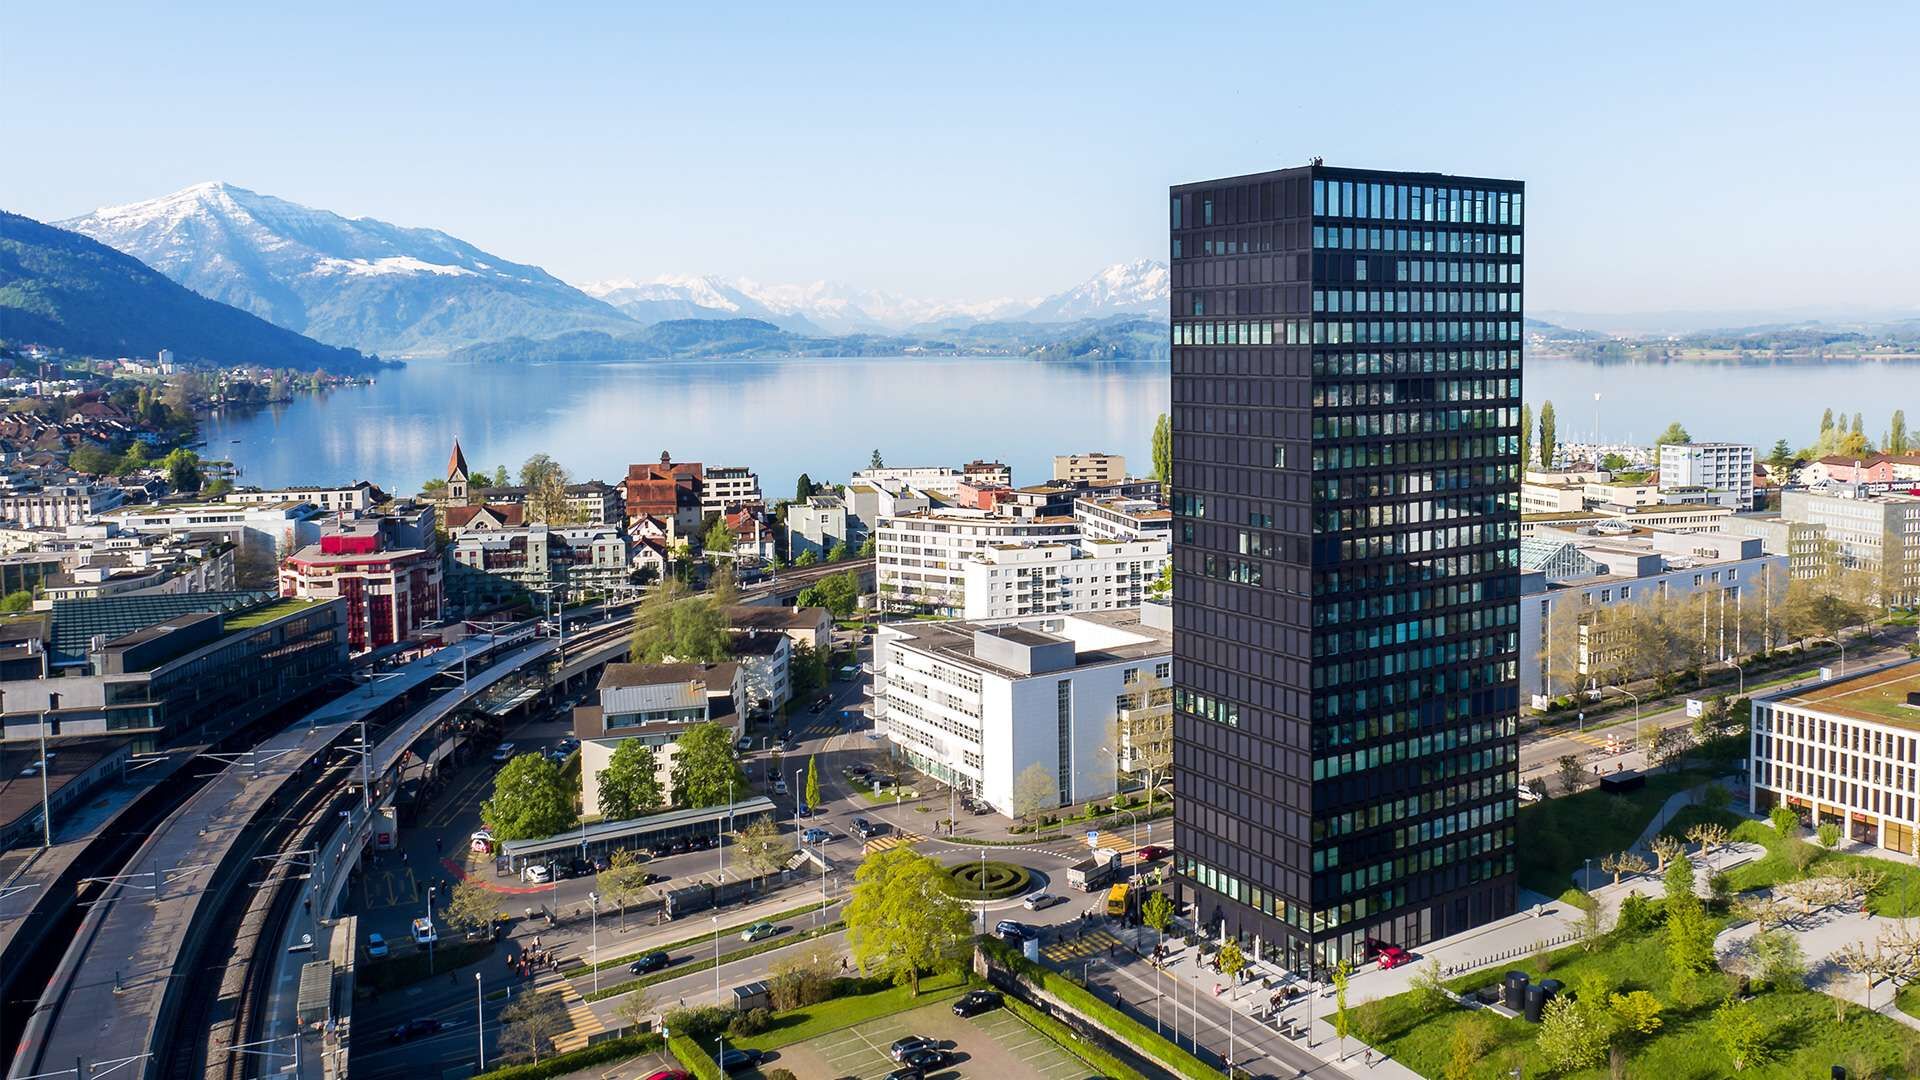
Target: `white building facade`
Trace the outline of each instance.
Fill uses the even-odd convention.
[[[1662,445],[1659,449],[1659,480],[1661,488],[1702,487],[1714,493],[1724,493],[1724,501],[1739,512],[1754,509],[1755,491],[1755,449],[1750,446],[1732,443],[1686,443]]]
[[[972,556],[963,566],[963,617],[971,620],[1138,608],[1170,556],[1170,541],[1163,538],[1128,541],[1100,539],[993,546]]]
[[[1781,804],[1793,808],[1810,825],[1837,824],[1848,839],[1909,856],[1919,854],[1920,804],[1920,706],[1910,703],[1920,692],[1920,663],[1905,661],[1754,699],[1750,730],[1749,805],[1761,815]]]

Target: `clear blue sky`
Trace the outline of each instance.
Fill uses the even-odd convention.
[[[0,80],[9,102],[0,206],[50,220],[216,178],[347,214],[436,227],[571,280],[709,271],[778,280],[832,278],[913,295],[977,297],[1051,292],[1119,259],[1163,256],[1167,184],[1297,164],[1316,153],[1335,163],[1509,176],[1529,181],[1529,308],[1598,311],[1920,305],[1920,146],[1913,44],[1920,39],[1920,5],[1672,4],[1072,4],[768,4],[8,5],[0,18]]]

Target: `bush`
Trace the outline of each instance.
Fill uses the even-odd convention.
[[[772,1027],[772,1012],[764,1006],[736,1014],[727,1026],[727,1033],[734,1038],[744,1038],[762,1034]]]
[[[699,1080],[729,1080],[712,1056],[697,1043],[685,1035],[676,1033],[668,1041],[668,1047],[679,1062]]]
[[[774,1068],[762,1072],[763,1080],[799,1080],[794,1073],[783,1068]]]
[[[727,1030],[731,1022],[737,1014],[733,1010],[714,1005],[673,1009],[663,1014],[661,1021],[664,1027],[676,1036],[685,1036],[701,1044],[710,1042],[722,1032]]]
[[[951,893],[958,898],[971,901],[1004,899],[1025,890],[1031,880],[1031,872],[1024,867],[1009,863],[994,861],[964,861],[947,866],[946,870],[951,880]]]
[[[576,1051],[550,1056],[539,1062],[506,1066],[479,1075],[484,1080],[541,1080],[577,1071],[591,1065],[622,1060],[659,1049],[664,1043],[656,1033],[607,1040]]]

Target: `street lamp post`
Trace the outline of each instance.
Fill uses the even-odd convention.
[[[1738,694],[1744,697],[1744,665],[1734,660],[1732,656],[1728,655],[1722,658],[1723,662],[1734,668],[1738,675]]]
[[[482,977],[481,973],[476,971],[474,975],[476,990],[476,1034],[479,1064],[479,1071],[484,1072],[486,1068],[484,1037],[484,1019]]]
[[[429,969],[430,975],[434,973],[435,953],[435,943],[437,935],[432,926],[433,912],[433,903],[437,887],[429,886],[427,893],[427,913],[426,917],[429,949]]]
[[[592,975],[592,989],[597,993],[598,989],[597,915],[597,908],[600,897],[597,890],[589,892],[590,924],[590,967]]]
[[[793,797],[795,804],[794,828],[799,832],[799,811],[804,801],[804,791],[800,781],[804,772],[803,768],[795,768],[794,775]],[[811,811],[812,807],[807,807]]]
[[[721,1000],[720,987],[720,931],[718,925],[718,914],[714,914],[710,918],[714,928],[714,981],[716,1000],[716,1005],[720,1004]]]
[[[1634,703],[1635,745],[1639,744],[1641,733],[1641,723],[1640,700],[1638,695],[1618,685],[1602,687],[1603,691],[1609,689],[1617,691],[1630,698]]]

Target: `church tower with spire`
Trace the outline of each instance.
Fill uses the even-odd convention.
[[[469,468],[461,447],[456,436],[451,452],[446,480],[446,501],[451,506],[464,506],[469,504]]]

